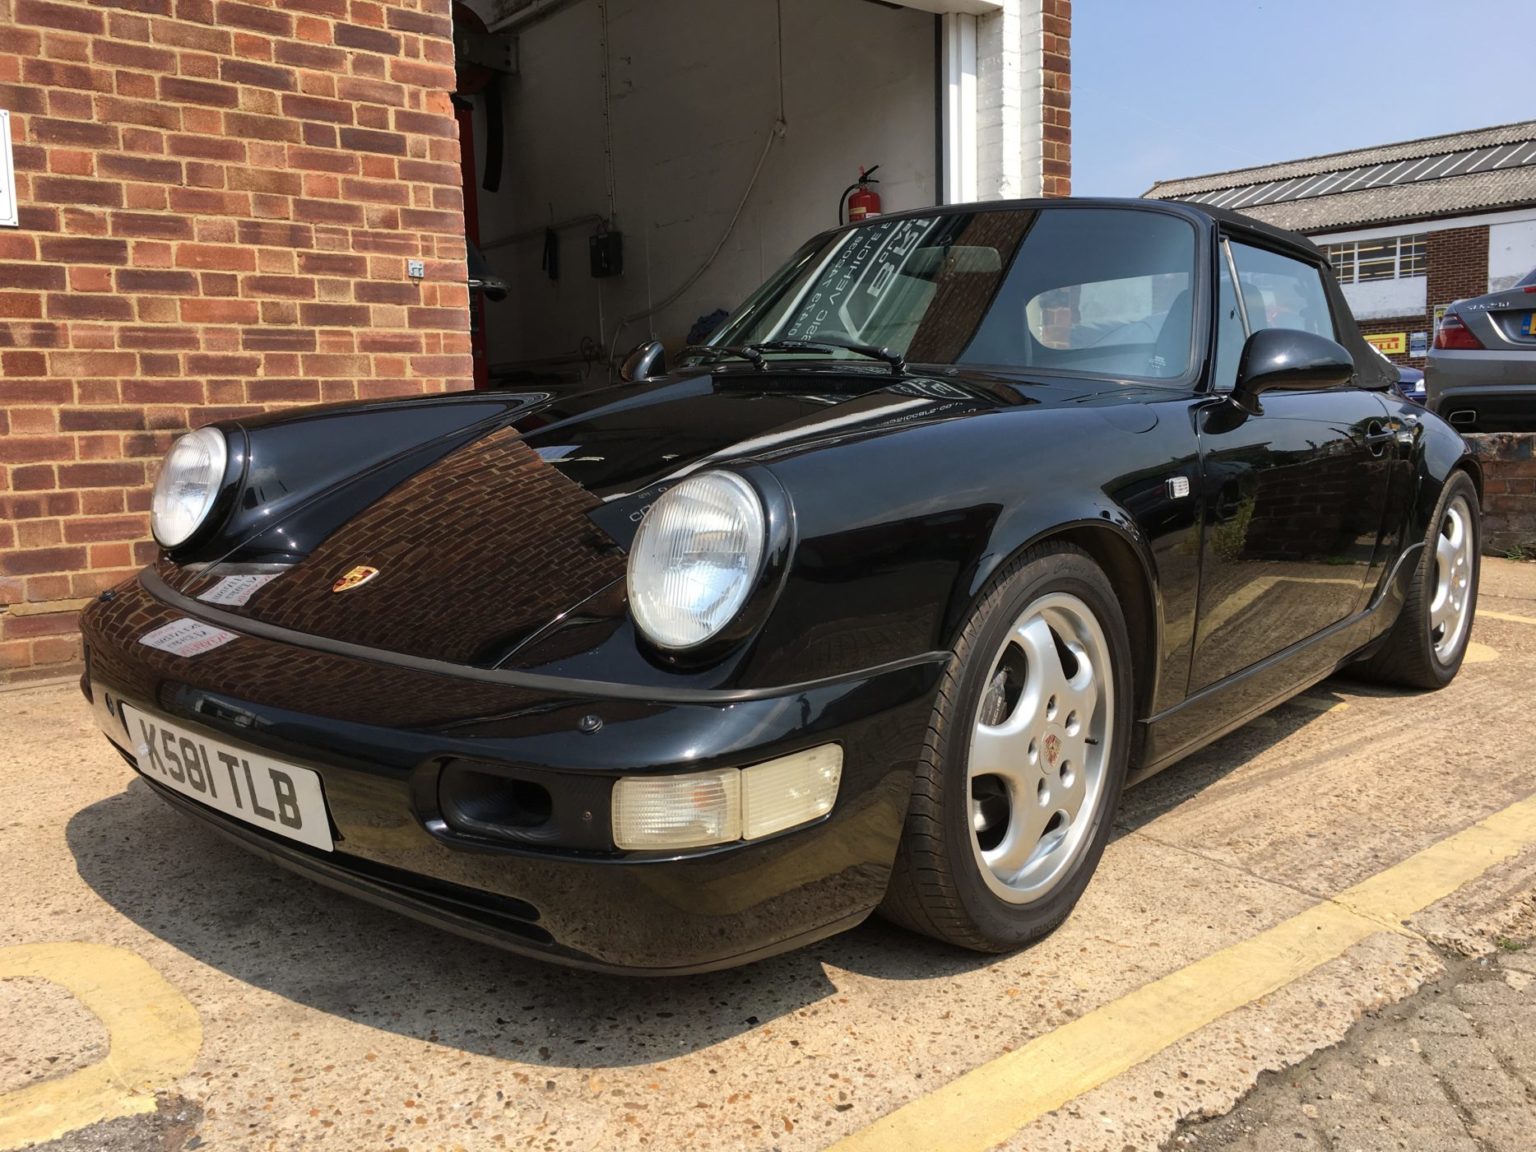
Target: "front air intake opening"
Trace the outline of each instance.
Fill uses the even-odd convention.
[[[548,789],[534,782],[475,770],[461,765],[451,765],[442,774],[440,786],[440,803],[448,823],[463,830],[483,833],[504,830],[532,831],[548,825],[553,813],[553,801]]]

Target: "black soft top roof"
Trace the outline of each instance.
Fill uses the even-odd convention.
[[[1211,220],[1228,229],[1247,233],[1274,247],[1290,248],[1316,260],[1325,259],[1319,249],[1306,237],[1231,210],[1178,201],[1140,198],[1086,197],[1038,198],[992,201],[927,207],[888,214],[894,218],[931,216],[936,212],[949,213],[979,211],[1034,210],[1091,207],[1114,208],[1131,208],[1181,216],[1199,224]],[[844,228],[859,227],[857,223]]]

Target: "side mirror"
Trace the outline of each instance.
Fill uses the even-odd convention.
[[[656,376],[664,375],[667,371],[665,347],[660,341],[649,341],[638,346],[627,356],[620,369],[620,378],[627,383],[639,383]]]
[[[1356,366],[1350,353],[1334,340],[1303,330],[1272,328],[1253,332],[1245,345],[1232,398],[1244,411],[1260,413],[1259,397],[1263,392],[1281,390],[1304,391],[1338,387],[1348,383],[1355,374]]]

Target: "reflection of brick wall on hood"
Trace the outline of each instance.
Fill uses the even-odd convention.
[[[262,590],[251,603],[251,615],[278,626],[397,652],[468,664],[495,662],[513,644],[624,575],[625,557],[585,514],[600,501],[560,473],[507,430],[467,446],[403,484],[332,535],[296,567]],[[332,593],[332,583],[359,564],[376,567],[381,575],[353,592]]]

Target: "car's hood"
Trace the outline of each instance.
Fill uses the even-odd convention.
[[[538,403],[404,451],[296,500],[281,518],[223,549],[220,561],[202,570],[167,573],[180,590],[268,624],[391,652],[491,668],[571,609],[623,578],[628,545],[648,503],[683,475],[730,460],[771,457],[849,438],[887,434],[919,422],[962,419],[1037,405],[1083,402],[1116,386],[1099,382],[1014,383],[983,376],[922,378],[860,369],[848,371],[718,372]],[[253,454],[260,455],[260,437],[282,437],[287,424],[279,421],[254,429]],[[345,420],[335,430],[346,440]]]

